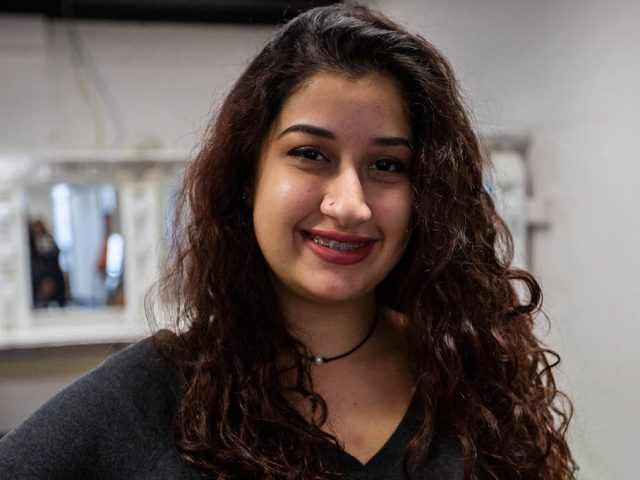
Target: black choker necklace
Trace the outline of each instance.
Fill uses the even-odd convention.
[[[377,324],[378,320],[378,312],[376,311],[372,324],[368,332],[364,338],[355,346],[346,352],[336,356],[330,357],[325,357],[318,355],[313,355],[306,357],[316,365],[322,365],[345,357],[353,353],[366,343],[373,333]]]

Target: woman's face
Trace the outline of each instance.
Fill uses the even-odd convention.
[[[252,204],[254,228],[259,246],[272,271],[279,294],[315,302],[350,302],[373,294],[375,287],[387,276],[400,259],[407,243],[412,200],[409,172],[412,159],[410,124],[405,113],[402,95],[395,83],[385,76],[373,74],[354,80],[333,74],[320,73],[314,76],[286,101],[272,126],[262,147]]]

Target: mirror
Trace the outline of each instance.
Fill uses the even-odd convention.
[[[125,301],[123,280],[125,247],[124,238],[121,232],[118,192],[114,184],[77,184],[57,183],[49,185],[32,185],[25,192],[27,219],[27,233],[30,269],[31,303],[34,309],[53,308],[123,306]]]
[[[176,150],[144,150],[146,151],[59,152],[37,155],[0,155],[0,254],[0,349],[31,348],[38,346],[130,341],[149,332],[145,311],[145,296],[160,273],[160,266],[166,253],[176,193],[189,153]]]

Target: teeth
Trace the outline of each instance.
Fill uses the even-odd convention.
[[[368,242],[359,242],[355,243],[351,242],[341,242],[333,240],[327,239],[317,236],[311,236],[311,240],[315,243],[322,246],[333,249],[341,251],[350,251],[355,250],[364,246]]]

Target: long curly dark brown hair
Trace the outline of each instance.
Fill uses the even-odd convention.
[[[434,46],[378,13],[359,6],[338,5],[310,10],[287,23],[256,57],[234,85],[212,123],[199,154],[187,170],[178,205],[174,244],[159,294],[175,323],[178,335],[156,337],[159,348],[177,364],[186,382],[174,423],[175,442],[183,458],[213,478],[316,479],[332,477],[318,457],[319,444],[337,440],[319,429],[328,409],[322,398],[313,391],[308,363],[296,354],[294,390],[311,403],[317,421],[306,422],[284,398],[281,359],[304,348],[286,329],[266,263],[256,242],[247,194],[251,195],[258,156],[264,136],[287,98],[317,72],[330,72],[356,78],[376,71],[396,80],[405,97],[416,146],[411,178],[414,190],[411,238],[402,260],[376,290],[378,303],[405,315],[409,361],[416,378],[414,401],[423,413],[421,429],[408,448],[404,459],[407,471],[425,456],[435,431],[458,439],[468,480],[481,470],[494,479],[573,479],[576,468],[565,439],[572,405],[557,388],[551,371],[560,358],[541,344],[532,331],[541,302],[541,290],[531,274],[511,267],[511,237],[482,183],[485,163],[449,63]]]

